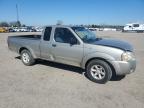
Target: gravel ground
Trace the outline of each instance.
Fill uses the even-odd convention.
[[[82,70],[76,67],[69,66],[45,61],[39,61],[36,65],[32,66],[24,66],[21,61],[22,60],[17,59],[18,55],[8,50],[7,45],[7,36],[26,34],[31,34],[29,33],[0,33],[0,108],[58,108],[116,108],[144,108],[144,73],[143,69],[144,63],[144,33],[127,33],[104,31],[106,32],[98,31],[97,34],[100,37],[111,38],[115,38],[127,41],[131,43],[134,47],[137,60],[137,68],[135,72],[129,75],[122,79],[118,79],[113,81],[109,81],[108,83],[104,84],[97,84],[90,81],[82,74]]]

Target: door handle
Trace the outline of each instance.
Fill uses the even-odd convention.
[[[52,44],[53,47],[56,47],[56,44]]]

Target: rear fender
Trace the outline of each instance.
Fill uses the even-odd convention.
[[[23,49],[29,50],[33,57],[33,58],[37,58],[33,50],[30,48],[26,46],[24,47],[20,47],[18,51],[20,55],[22,49],[25,50]]]

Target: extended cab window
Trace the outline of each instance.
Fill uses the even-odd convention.
[[[56,27],[55,32],[54,38],[56,42],[65,43],[70,43],[70,39],[74,38],[75,39],[77,40],[70,30],[66,28],[57,28]]]
[[[49,41],[50,39],[50,38],[52,27],[46,27],[45,30],[44,35],[44,39],[45,41]]]
[[[133,27],[139,27],[139,24],[134,24]]]

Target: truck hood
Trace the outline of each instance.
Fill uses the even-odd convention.
[[[112,47],[124,50],[125,51],[131,51],[132,53],[133,49],[132,45],[129,44],[129,43],[122,41],[114,39],[106,39],[98,38],[97,40],[91,43],[92,44],[96,45],[100,45]]]

